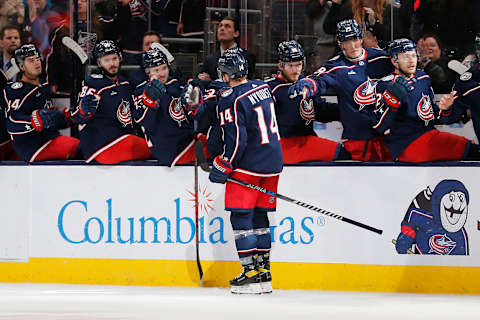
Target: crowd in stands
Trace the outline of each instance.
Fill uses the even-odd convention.
[[[429,80],[434,93],[451,94],[452,87],[463,88],[460,75],[448,67],[450,60],[458,60],[473,69],[478,61],[474,39],[480,28],[480,6],[477,1],[464,0],[457,3],[428,0],[327,0],[290,1],[292,6],[305,6],[317,44],[312,52],[303,52],[301,43],[288,46],[302,52],[302,59],[283,60],[275,53],[268,52],[264,61],[257,61],[258,52],[267,48],[241,48],[239,41],[242,21],[238,3],[234,15],[230,16],[223,11],[206,10],[207,7],[227,8],[231,1],[213,0],[152,1],[149,6],[141,0],[103,0],[92,2],[78,0],[78,22],[74,29],[78,34],[72,35],[72,18],[66,2],[39,0],[0,1],[0,65],[4,75],[0,82],[4,90],[0,120],[0,160],[22,160],[28,162],[52,159],[84,159],[88,162],[115,163],[128,160],[155,159],[166,165],[191,162],[193,141],[200,139],[207,140],[208,127],[214,122],[197,116],[210,108],[226,89],[225,83],[219,85],[218,60],[228,52],[242,55],[248,63],[248,79],[257,79],[256,62],[278,62],[277,82],[270,82],[272,94],[277,97],[277,113],[290,110],[283,114],[278,114],[282,146],[287,163],[352,159],[366,161],[399,160],[408,158],[386,153],[378,157],[368,157],[368,153],[383,143],[383,136],[369,126],[367,135],[349,136],[344,106],[351,102],[344,99],[341,79],[325,80],[322,75],[338,53],[345,61],[341,67],[362,65],[359,59],[364,53],[366,61],[375,56],[390,66],[364,73],[367,86],[363,94],[369,95],[369,80],[377,80],[399,70],[387,57],[393,39],[410,39],[416,48],[417,58],[415,65]],[[207,21],[215,25],[217,50],[205,56],[194,78],[188,80],[175,58],[175,53],[163,38],[204,38],[207,30],[205,24],[206,14],[212,14]],[[468,87],[463,92],[435,111],[435,121],[450,110],[444,105],[457,109],[450,118],[465,121],[474,114],[471,102],[465,102],[476,89]],[[314,136],[312,121],[326,122],[340,120],[345,127],[343,143],[307,139],[303,137]],[[344,41],[361,39],[361,55],[349,57],[349,50],[339,38],[339,24],[345,21],[357,24],[360,33]],[[61,41],[64,36],[73,36],[90,58],[90,64],[99,70],[90,75],[87,66],[79,64],[76,57]],[[70,110],[58,111],[49,104],[53,95],[77,96]],[[44,133],[72,126],[72,136],[65,149],[59,148],[60,134]],[[398,94],[394,99],[401,100],[410,85],[401,83],[383,91]],[[25,152],[14,141],[32,135],[37,144]],[[338,105],[330,105],[312,93],[338,95]],[[313,59],[317,73],[305,79],[305,62]],[[326,148],[320,155],[311,157],[302,153],[303,146],[307,150]],[[391,106],[375,111],[383,114],[396,112],[399,106]],[[461,159],[457,152],[454,158],[426,157],[421,161]],[[43,93],[41,104],[31,100],[33,92]],[[33,59],[41,60],[42,70],[37,76]],[[103,126],[109,127],[103,141],[97,137]],[[184,103],[195,95],[191,92],[200,92],[197,103]],[[19,109],[30,103],[28,114],[19,115]],[[262,9],[258,2],[248,1],[249,8]],[[372,122],[382,127],[384,117],[373,118]],[[153,129],[152,124],[162,123],[162,130]],[[361,121],[368,121],[360,106]],[[113,115],[117,118],[113,122],[103,121]],[[38,106],[49,111],[36,112]],[[463,141],[461,149],[471,144]],[[17,95],[21,90],[25,99]],[[297,134],[289,133],[291,127]]]

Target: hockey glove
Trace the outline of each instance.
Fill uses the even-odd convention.
[[[182,92],[180,100],[181,100],[181,103],[184,107],[188,114],[195,115],[196,115],[200,107],[203,103],[203,96],[201,91],[199,87],[189,84],[184,87],[184,88]]]
[[[293,99],[302,94],[304,100],[312,97],[317,93],[318,89],[317,83],[313,80],[308,78],[304,78],[299,80],[289,87],[288,92],[290,99]]]
[[[154,108],[157,107],[157,102],[159,98],[167,92],[165,85],[162,82],[155,78],[153,78],[145,87],[142,97],[142,100],[145,106]]]
[[[65,117],[64,113],[55,109],[40,109],[38,110],[34,110],[31,117],[31,122],[32,126],[35,130],[39,132],[43,130],[52,129],[57,129],[58,124],[65,123]]]
[[[301,117],[305,120],[306,120],[306,124],[307,126],[310,122],[315,120],[315,112],[313,104],[313,100],[311,99],[308,100],[302,99],[300,103],[300,105],[299,109]]]
[[[395,246],[398,253],[402,254],[406,254],[410,250],[411,250],[412,245],[415,241],[416,233],[410,226],[406,224],[402,224],[401,231],[396,241]]]
[[[213,164],[212,170],[210,172],[209,176],[209,180],[215,183],[220,183],[225,184],[229,176],[233,170],[233,167],[231,163],[221,158],[220,154],[219,156],[218,156],[214,159]]]
[[[396,111],[399,107],[402,99],[407,96],[409,92],[413,90],[413,88],[403,76],[399,76],[388,86],[386,90],[383,94],[382,97],[386,104],[393,108]]]
[[[88,94],[83,97],[80,101],[79,108],[79,117],[80,119],[85,120],[91,118],[95,113],[98,106],[100,100],[100,96],[95,94]]]

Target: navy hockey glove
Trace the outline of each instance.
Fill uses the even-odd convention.
[[[42,109],[38,110],[34,110],[31,117],[31,122],[32,126],[35,130],[39,132],[45,129],[56,129],[59,123],[65,123],[65,117],[64,113],[55,109]]]
[[[304,100],[312,97],[317,93],[318,89],[317,83],[313,80],[308,78],[304,78],[299,80],[289,87],[288,92],[290,99],[293,99],[302,94]]]
[[[222,184],[226,183],[227,179],[233,170],[233,167],[231,163],[221,158],[220,154],[219,156],[218,156],[214,159],[213,164],[212,170],[210,172],[209,176],[209,180],[215,183],[222,183]]]
[[[142,100],[145,106],[154,108],[157,107],[157,101],[162,95],[166,94],[167,91],[165,86],[162,82],[155,78],[153,78],[145,87],[142,97]]]
[[[401,232],[398,237],[395,244],[396,250],[398,253],[403,254],[409,253],[413,244],[415,241],[416,233],[409,225],[403,224],[402,223]]]
[[[203,95],[200,88],[198,86],[194,86],[189,84],[184,87],[181,95],[180,100],[183,107],[184,107],[188,114],[196,115],[199,109],[203,103]]]
[[[385,91],[382,96],[387,105],[391,107],[396,110],[399,108],[401,101],[404,97],[408,95],[409,92],[413,90],[413,88],[403,76],[399,76],[389,85]]]
[[[88,94],[83,97],[80,101],[79,107],[79,117],[83,120],[85,120],[91,117],[95,114],[97,108],[100,100],[100,96],[95,94]]]

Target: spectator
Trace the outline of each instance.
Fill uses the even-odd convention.
[[[211,81],[218,78],[217,68],[218,58],[223,55],[226,50],[230,48],[237,47],[236,39],[240,37],[240,32],[238,22],[231,17],[227,16],[222,19],[219,24],[217,30],[217,40],[219,43],[219,50],[213,54],[207,56],[203,63],[200,74],[198,76],[199,79],[205,81]],[[248,52],[244,52],[248,61],[248,78],[253,79],[255,72],[255,56]]]
[[[32,44],[22,46],[15,51],[15,60],[22,72],[21,78],[16,82],[9,84],[4,91],[4,103],[8,108],[7,129],[13,140],[13,144],[17,153],[23,161],[29,162],[49,160],[76,158],[79,142],[76,138],[61,136],[58,130],[66,127],[72,124],[70,113],[57,111],[52,105],[48,83],[42,82],[40,78],[42,71],[41,56],[37,48]]]
[[[24,22],[25,14],[25,8],[22,0],[0,0],[0,27],[4,26],[9,25],[21,26]]]
[[[203,26],[205,18],[206,2],[205,0],[182,0],[178,22],[177,29],[177,34],[183,37],[199,37],[203,36],[204,32],[204,26]]]
[[[116,25],[119,31],[120,39],[120,46],[123,51],[123,63],[129,65],[141,65],[141,56],[142,39],[138,36],[145,33],[148,29],[146,9],[143,3],[139,0],[118,0],[117,11],[117,21]]]
[[[442,44],[438,36],[434,34],[425,34],[418,42],[418,47],[420,55],[419,65],[430,77],[432,82],[432,86],[435,92],[440,93],[448,93],[452,87],[457,75],[447,67],[449,58],[443,54]]]
[[[151,155],[150,151],[144,139],[134,135],[133,130],[131,110],[134,106],[131,94],[131,88],[129,82],[119,74],[121,56],[120,51],[116,44],[110,40],[103,40],[95,46],[94,55],[101,74],[92,74],[86,78],[81,93],[79,94],[80,100],[76,110],[72,115],[76,122],[84,125],[80,132],[81,149],[87,163],[94,161],[106,164],[112,164],[124,161],[149,159]]]
[[[331,2],[324,0],[310,0],[307,4],[307,15],[312,22],[313,30],[313,35],[317,38],[315,43],[314,56],[311,62],[307,60],[308,68],[306,65],[306,70],[315,70],[319,65],[323,65],[323,63],[334,55],[336,50],[336,45],[334,36],[325,32],[323,27],[326,16],[327,16],[331,6]]]
[[[14,56],[15,50],[19,48],[21,43],[20,29],[16,26],[12,25],[7,25],[0,30],[0,37],[2,48],[3,48],[2,53],[0,56],[0,64],[5,74],[12,66],[11,60]],[[17,80],[17,74],[16,74],[6,80],[14,82]]]

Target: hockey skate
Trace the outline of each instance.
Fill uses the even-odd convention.
[[[259,258],[258,264],[258,268],[262,293],[272,293],[273,289],[272,288],[271,282],[272,278],[270,270],[270,265],[269,254],[265,254]]]
[[[230,281],[231,289],[231,293],[240,294],[261,294],[262,292],[260,281],[259,271],[255,267],[254,263],[243,266],[242,272],[236,277]]]

